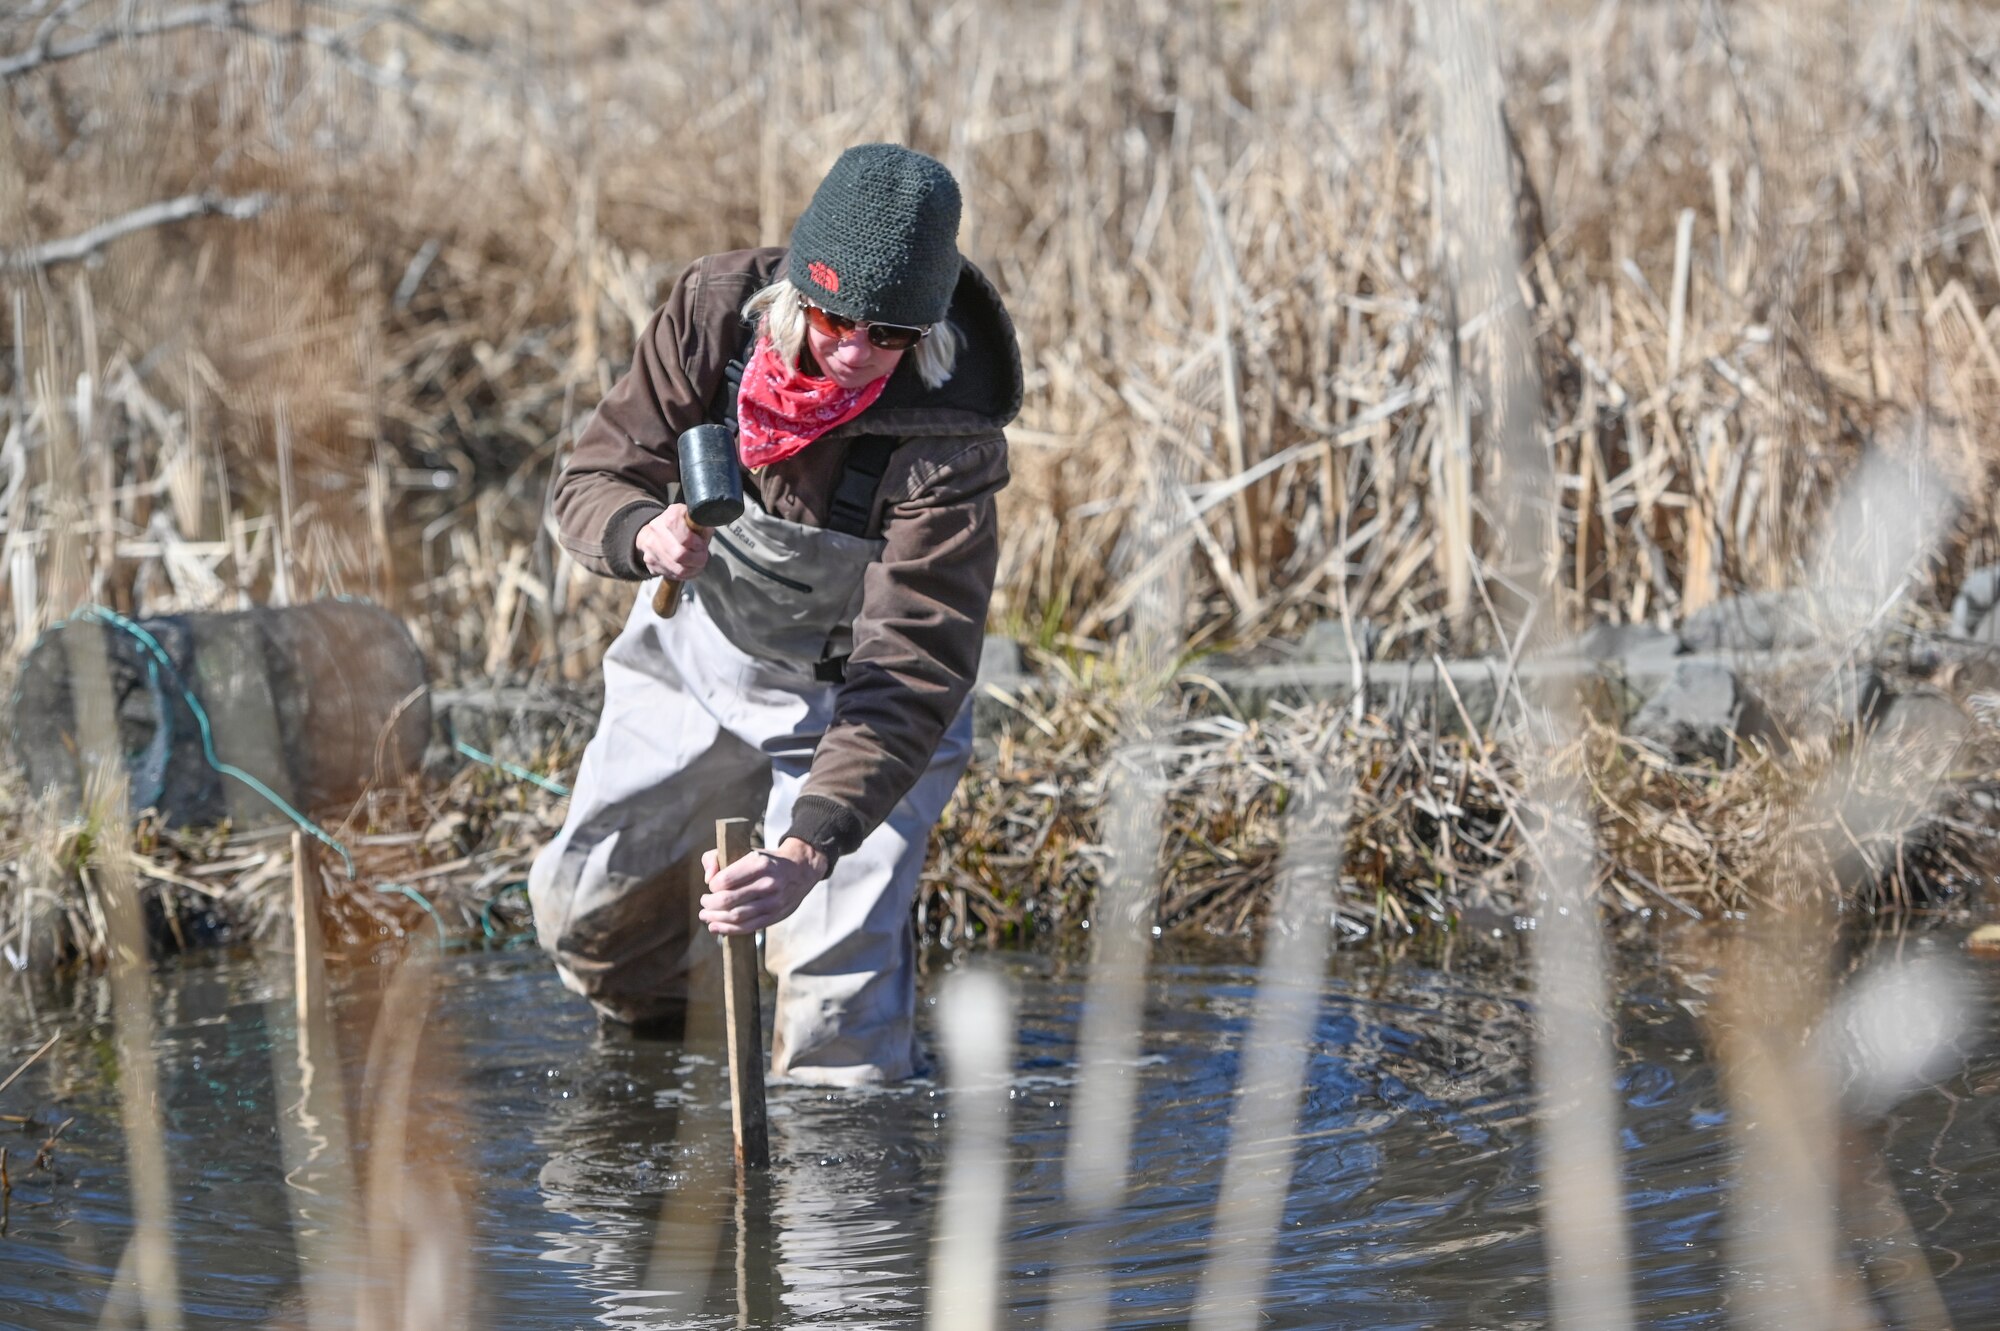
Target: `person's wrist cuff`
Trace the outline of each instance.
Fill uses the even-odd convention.
[[[642,581],[652,576],[639,557],[636,547],[636,538],[640,530],[665,510],[665,506],[651,500],[640,500],[629,504],[617,511],[607,523],[603,545],[605,562],[615,577],[633,581]]]
[[[820,847],[801,841],[800,843],[810,855],[806,856],[796,852],[797,862],[818,874],[818,880],[822,881],[830,874],[834,858],[831,854]],[[788,834],[784,841],[780,842],[781,853],[786,843],[798,839]]]
[[[827,858],[829,875],[840,857],[858,848],[866,836],[866,829],[857,813],[832,799],[819,796],[803,796],[794,803],[790,825],[785,834],[817,849]]]

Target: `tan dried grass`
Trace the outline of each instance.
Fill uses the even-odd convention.
[[[297,441],[295,505],[320,548],[291,554],[307,591],[398,583],[436,654],[466,667],[581,672],[615,625],[624,591],[578,575],[541,532],[539,500],[551,462],[623,361],[637,323],[682,263],[707,250],[777,239],[837,149],[865,137],[899,138],[942,155],[967,187],[967,246],[1008,290],[1031,369],[996,622],[1045,644],[1104,638],[1124,624],[1133,591],[1106,559],[1133,519],[1124,479],[1155,448],[1180,449],[1202,524],[1188,609],[1198,638],[1255,638],[1350,607],[1427,646],[1485,635],[1465,571],[1494,557],[1479,400],[1452,414],[1440,395],[1452,320],[1477,327],[1482,311],[1445,309],[1423,60],[1406,11],[1369,5],[1339,19],[1295,0],[1189,12],[1156,0],[1068,8],[1024,1],[979,9],[806,5],[752,20],[686,4],[563,11],[434,3],[360,17],[340,5],[252,5],[258,35],[198,29],[124,42],[9,81],[7,235],[37,242],[187,188],[273,192],[278,210],[248,222],[201,220],[120,240],[88,276],[88,312],[60,274],[27,275],[23,361],[70,402],[78,372],[94,369],[103,438],[129,491],[110,519],[124,534],[190,511],[151,486],[199,423],[217,513],[276,518],[276,417]],[[1990,476],[2000,238],[1990,223],[1992,67],[2000,26],[1981,6],[1935,5],[1911,28],[1895,12],[1812,4],[1695,11],[1502,6],[1510,149],[1527,261],[1522,277],[1545,386],[1539,417],[1562,483],[1566,620],[1670,615],[1730,589],[1788,583],[1833,485],[1867,438],[1920,421],[1971,495]],[[1969,505],[1944,566],[2000,554],[1993,514]],[[150,559],[108,544],[98,575],[114,603],[146,584]],[[381,451],[395,458],[387,532],[354,501]],[[226,588],[268,593],[273,567],[247,553],[214,561]],[[107,368],[122,360],[162,413],[140,412]],[[111,5],[73,9],[60,35],[96,31]],[[517,595],[509,624],[483,622],[503,584]],[[31,426],[16,388],[26,456],[53,423]],[[32,501],[10,542],[47,527]],[[351,33],[340,48],[283,33]]]

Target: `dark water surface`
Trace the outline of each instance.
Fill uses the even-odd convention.
[[[755,1324],[908,1328],[922,1324],[932,1222],[948,1141],[950,1095],[932,1082],[861,1094],[774,1087],[771,1178],[739,1204],[730,1175],[726,1087],[715,1051],[603,1036],[532,950],[449,957],[421,1059],[412,1152],[455,1178],[456,1201],[428,1175],[406,1172],[470,1262],[475,1326],[514,1328],[736,1326],[742,1297]],[[1496,965],[1450,973],[1406,961],[1342,955],[1325,984],[1265,1325],[1289,1327],[1522,1327],[1542,1325],[1546,1297],[1535,1188],[1527,1016],[1517,969]],[[1083,974],[1038,957],[1003,958],[1023,1014],[1009,1120],[1013,1182],[1007,1217],[1008,1325],[1034,1325],[1089,1253],[1107,1261],[1116,1327],[1184,1326],[1199,1278],[1221,1172],[1239,1050],[1253,1008],[1255,971],[1245,956],[1157,961],[1150,991],[1129,1204],[1089,1231],[1066,1215],[1060,1185]],[[160,1072],[178,1260],[189,1325],[302,1325],[300,1251],[343,1224],[309,1171],[290,1184],[279,1122],[294,1031],[287,964],[221,955],[175,963],[157,977]],[[93,983],[60,998],[17,989],[0,1018],[0,1076],[58,1028],[65,1040],[0,1098],[0,1129],[13,1186],[0,1254],[0,1327],[97,1327],[132,1225],[106,991]],[[1642,1324],[1678,1328],[1724,1326],[1723,1201],[1731,1141],[1721,1091],[1680,985],[1643,966],[1627,973],[1618,1016],[1625,1158]],[[1959,1327],[2000,1326],[2000,988],[1983,973],[1969,1061],[1961,1072],[1902,1101],[1886,1123],[1886,1150],[1903,1204]],[[336,979],[336,1016],[349,1081],[359,1081],[384,977],[365,970]],[[71,1118],[43,1170],[33,1156],[57,1124]],[[738,1223],[753,1239],[739,1272]]]

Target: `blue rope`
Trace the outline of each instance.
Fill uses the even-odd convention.
[[[485,753],[454,737],[457,751],[470,759],[493,767],[507,774],[529,782],[559,797],[568,797],[571,793],[569,788],[520,765]]]
[[[342,858],[349,881],[357,877],[354,861],[346,848],[254,775],[220,760],[215,750],[209,716],[184,680],[180,691],[183,700],[197,721],[204,757],[211,768],[222,775],[242,782],[273,805],[297,826],[337,853]],[[89,606],[80,615],[124,631],[145,646],[150,654],[149,673],[157,686],[159,666],[163,665],[178,678],[172,659],[156,638],[139,624],[116,612],[102,606]],[[171,712],[162,712],[162,726],[171,725]]]

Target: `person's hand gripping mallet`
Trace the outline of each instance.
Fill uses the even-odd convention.
[[[677,443],[684,504],[673,505],[641,529],[634,544],[647,570],[663,576],[654,594],[654,611],[663,618],[671,618],[677,610],[684,581],[697,575],[708,561],[708,537],[713,530],[735,521],[743,513],[744,501],[734,434],[724,426],[704,423],[683,433]]]

